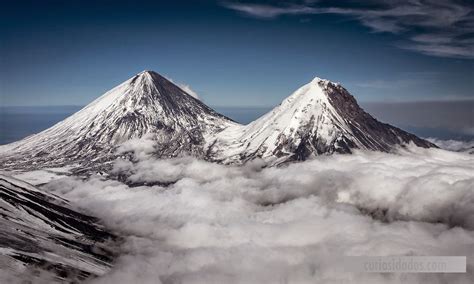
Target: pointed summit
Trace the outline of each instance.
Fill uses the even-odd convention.
[[[329,83],[330,81],[326,79],[321,78],[316,76],[316,78],[315,76],[311,82],[312,83],[321,83],[321,82],[325,83]]]
[[[144,70],[140,72],[135,76],[145,76],[143,75],[150,76],[157,76],[155,75],[161,76],[158,72],[151,70]]]
[[[141,78],[145,80],[152,80],[155,78],[159,78],[167,80],[165,77],[154,71],[150,70],[143,70],[143,71],[137,74],[133,77],[131,79],[132,81]]]

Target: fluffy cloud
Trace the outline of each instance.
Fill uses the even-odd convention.
[[[149,133],[140,138],[131,139],[121,144],[117,151],[118,154],[122,154],[131,153],[134,158],[140,160],[145,160],[150,157],[155,150],[154,146],[155,148],[156,143],[153,139],[153,134]]]
[[[270,5],[257,2],[225,2],[224,6],[228,8],[253,17],[268,19],[274,18],[284,15],[306,15],[329,14],[343,15],[356,19],[363,25],[375,32],[386,32],[405,35],[406,41],[398,46],[399,47],[416,51],[424,54],[443,57],[474,58],[474,41],[472,35],[474,31],[474,8],[465,1],[451,0],[447,1],[425,0],[416,1],[410,0],[385,0],[381,1],[353,1],[349,2],[319,1],[285,1],[276,5]]]
[[[155,160],[136,151],[135,162],[118,161],[114,171],[123,175],[125,183],[94,177],[84,181],[77,178],[64,178],[50,182],[43,188],[66,197],[82,208],[103,219],[107,225],[125,237],[117,263],[109,274],[93,281],[97,283],[294,283],[331,283],[335,282],[394,283],[472,283],[474,264],[474,156],[437,149],[410,148],[395,154],[361,152],[351,155],[323,156],[313,160],[280,168],[264,168],[260,161],[239,167],[214,164],[188,157],[165,160]],[[341,260],[345,255],[466,255],[468,260],[467,274],[353,274],[345,272],[340,266]],[[165,184],[169,186],[128,186],[128,184]]]
[[[178,84],[179,87],[184,91],[193,97],[197,99],[199,99],[199,97],[197,93],[193,90],[192,90],[190,86],[186,84]]]
[[[474,141],[470,141],[448,140],[443,140],[435,138],[428,138],[429,141],[435,144],[439,147],[450,151],[463,152],[474,154]]]

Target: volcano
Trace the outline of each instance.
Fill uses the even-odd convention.
[[[355,149],[389,152],[398,146],[413,143],[418,147],[437,147],[429,142],[393,126],[378,121],[360,107],[354,97],[343,87],[338,83],[316,77],[312,81],[298,89],[275,108],[260,118],[245,126],[227,128],[218,135],[215,152],[218,159],[226,163],[240,162],[260,158],[272,163],[280,163],[289,161],[304,160],[317,155],[337,153],[350,153]]]
[[[101,168],[116,158],[115,149],[122,143],[128,140],[142,137],[147,134],[151,135],[155,141],[156,151],[162,157],[173,157],[184,153],[195,156],[203,156],[204,144],[209,137],[229,126],[235,125],[233,121],[216,112],[197,99],[193,97],[164,77],[153,71],[143,71],[109,91],[73,115],[44,131],[14,143],[0,147],[0,156],[5,168],[55,167],[67,165],[78,164],[84,170]]]

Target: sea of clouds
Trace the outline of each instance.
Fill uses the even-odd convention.
[[[94,280],[93,283],[383,283],[474,283],[474,155],[436,149],[406,148],[392,154],[360,151],[350,155],[321,156],[309,161],[265,169],[263,161],[255,161],[243,166],[226,166],[186,157],[163,160],[154,159],[152,141],[146,138],[127,142],[119,151],[133,153],[133,161],[117,160],[113,172],[122,177],[120,181],[94,176],[86,180],[68,177],[49,182],[43,188],[65,197],[80,208],[102,219],[106,225],[124,238],[116,263],[110,273]],[[341,260],[350,255],[375,256],[414,255],[441,256],[446,255],[467,256],[468,268],[466,274],[379,274],[346,272]]]
[[[453,140],[452,139],[448,140],[444,140],[433,138],[428,138],[427,140],[435,144],[439,147],[446,150],[460,152],[464,152],[472,154],[474,154],[474,140],[469,141]]]

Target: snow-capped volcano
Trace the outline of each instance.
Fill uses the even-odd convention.
[[[355,99],[339,84],[318,78],[301,87],[270,112],[248,125],[241,125],[216,112],[209,107],[154,71],[144,71],[109,91],[72,116],[42,132],[11,144],[0,147],[0,159],[4,169],[58,166],[76,164],[77,169],[89,170],[106,169],[108,164],[117,157],[117,149],[123,142],[147,135],[153,142],[153,152],[155,156],[164,158],[182,155],[190,155],[217,162],[238,164],[261,157],[272,165],[287,161],[302,160],[315,155],[338,153],[350,153],[353,148],[383,151],[389,151],[398,145],[412,142],[421,147],[436,147],[430,143],[390,125],[379,122],[359,107]]]
[[[67,164],[78,163],[87,168],[96,164],[110,161],[114,156],[115,148],[123,142],[133,138],[139,138],[150,132],[156,141],[156,151],[163,157],[176,155],[184,152],[193,155],[202,155],[203,147],[207,137],[234,123],[229,119],[217,113],[199,100],[193,97],[171,82],[154,71],[143,71],[109,91],[67,119],[42,132],[12,144],[0,147],[0,154],[7,156],[6,167],[11,164],[16,167],[21,166],[29,167],[33,164],[41,164],[41,166],[55,166]]]
[[[311,156],[334,153],[350,153],[354,148],[389,152],[394,146],[411,142],[422,147],[433,147],[434,145],[426,141],[392,126],[379,122],[359,107],[355,99],[339,84],[316,77],[309,83],[301,87],[271,111],[255,121],[246,126],[228,128],[217,135],[220,143],[216,143],[216,155],[225,162],[246,161],[258,157],[274,163],[279,163],[290,160],[304,160]]]

